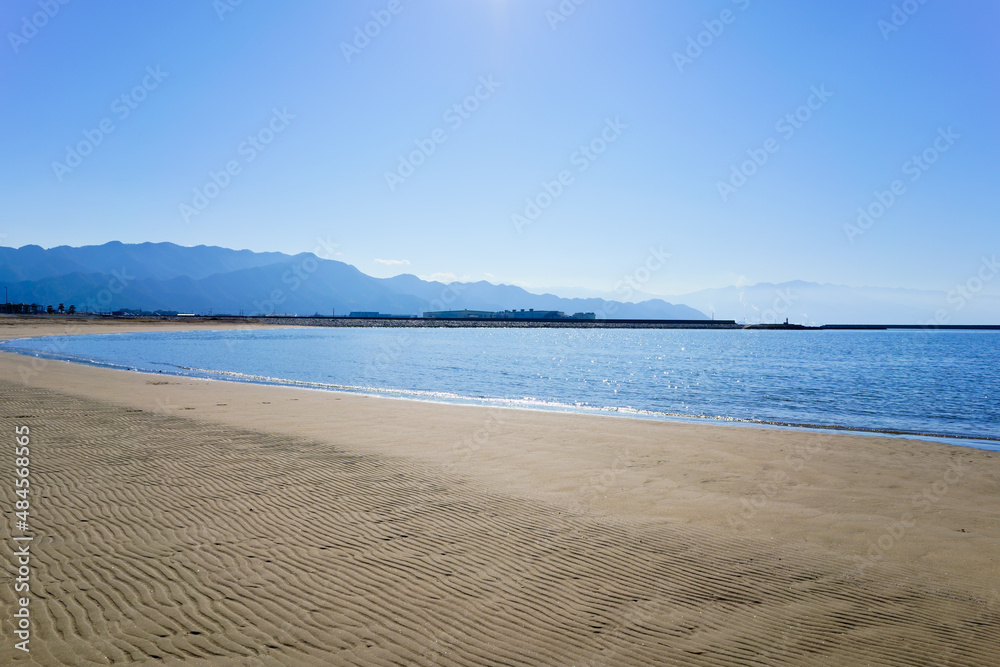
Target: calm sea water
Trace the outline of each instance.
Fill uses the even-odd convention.
[[[492,329],[361,329],[303,328],[216,332],[183,332],[72,336],[11,341],[0,348],[117,367],[247,381],[304,383],[323,388],[442,401],[513,405],[558,410],[613,411],[664,418],[706,418],[896,431],[970,438],[1000,439],[1000,333],[921,331],[783,331]]]

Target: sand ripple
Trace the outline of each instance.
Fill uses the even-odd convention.
[[[30,662],[13,655],[10,614],[4,613],[0,663],[59,665],[123,664],[147,661],[203,665],[414,664],[420,665],[653,664],[704,665],[789,664],[993,664],[1000,639],[1000,614],[981,600],[961,598],[944,590],[914,590],[905,579],[881,580],[853,574],[848,563],[692,525],[629,525],[527,500],[482,492],[464,480],[406,461],[339,450],[332,446],[125,409],[57,393],[1,383],[3,432],[25,422],[32,427],[34,630]],[[12,566],[7,539],[0,596],[4,611],[13,608]],[[8,472],[0,494],[7,509],[14,501]]]

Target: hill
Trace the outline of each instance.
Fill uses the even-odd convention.
[[[108,311],[133,308],[219,314],[345,314],[350,311],[374,311],[415,316],[427,310],[499,310],[528,308],[568,312],[595,312],[600,318],[705,319],[704,312],[656,299],[633,304],[604,299],[567,299],[551,294],[537,295],[515,286],[480,282],[444,284],[406,274],[384,279],[372,277],[343,262],[321,258],[312,253],[289,255],[275,252],[261,253],[210,246],[185,247],[170,243],[127,244],[112,242],[98,246],[43,248],[31,245],[15,249],[0,246],[0,280],[8,285],[10,302],[75,305],[79,311]]]

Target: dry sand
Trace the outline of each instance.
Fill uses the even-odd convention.
[[[141,662],[237,665],[422,664],[706,664],[997,664],[1000,644],[1000,454],[930,442],[839,434],[455,406],[108,370],[3,353],[0,357],[0,421],[7,440],[1,495],[8,521],[4,541],[0,664],[77,665]],[[31,428],[31,654],[14,650],[13,461],[14,427]],[[0,319],[2,337],[61,333],[66,325]],[[156,325],[100,323],[75,328],[78,333],[166,328]]]

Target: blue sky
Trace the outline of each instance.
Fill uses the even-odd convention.
[[[984,256],[1000,251],[996,181],[1000,151],[1000,5],[991,1],[777,3],[754,0],[698,2],[531,0],[425,0],[271,3],[250,0],[108,3],[9,0],[0,10],[0,116],[6,129],[0,161],[2,245],[166,241],[296,253],[337,245],[335,257],[379,277],[404,272],[543,287],[574,286],[606,291],[648,261],[652,249],[672,255],[642,286],[644,292],[667,295],[740,283],[794,280],[946,290],[974,274]],[[858,225],[859,207],[872,214]],[[1000,294],[1000,280],[983,291]]]

